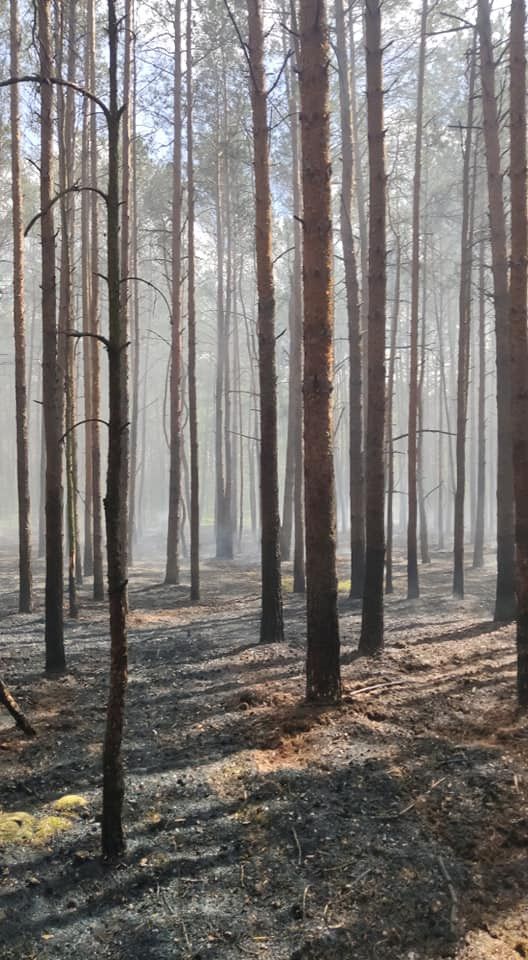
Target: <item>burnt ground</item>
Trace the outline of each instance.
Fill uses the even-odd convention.
[[[204,563],[202,606],[189,608],[185,590],[159,586],[160,568],[136,566],[131,589],[130,666],[126,738],[128,855],[112,872],[99,861],[100,758],[105,705],[108,640],[105,608],[85,601],[79,622],[67,622],[68,677],[49,681],[42,677],[43,645],[42,594],[35,616],[17,616],[12,559],[0,558],[2,673],[39,730],[33,742],[18,734],[6,713],[0,715],[0,814],[15,813],[15,832],[29,813],[41,824],[57,799],[73,793],[85,798],[56,835],[0,837],[0,959],[61,958],[132,960],[269,958],[273,960],[392,959],[517,960],[528,955],[528,897],[527,720],[515,708],[514,629],[492,624],[493,569],[468,573],[466,601],[451,599],[448,555],[421,570],[423,599],[410,603],[403,599],[403,566],[397,569],[396,595],[387,599],[385,656],[376,662],[355,659],[360,613],[343,597],[341,614],[345,693],[341,709],[315,710],[302,706],[304,645],[303,604],[290,594],[286,596],[286,643],[267,647],[258,646],[258,569],[240,564]]]

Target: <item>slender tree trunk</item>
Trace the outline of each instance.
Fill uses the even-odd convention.
[[[85,475],[83,572],[85,576],[93,576],[93,486],[92,437],[93,429],[91,360],[93,345],[90,337],[86,336],[83,341],[84,426],[84,451],[85,455],[84,470]],[[81,283],[82,329],[88,336],[91,332],[91,305],[92,285],[90,232],[91,194],[84,190],[81,195]],[[88,184],[90,177],[90,122],[89,118],[90,102],[84,97],[82,109],[81,179],[83,184]],[[87,24],[85,48],[85,75],[90,78],[90,61],[91,55],[89,25],[89,3],[87,9]]]
[[[224,375],[225,337],[224,282],[224,213],[222,168],[223,160],[222,154],[225,148],[220,135],[220,116],[219,105],[217,101],[216,130],[216,193],[215,197],[216,221],[217,287],[216,293],[217,309],[217,345],[215,395],[215,520],[216,554],[217,559],[224,559],[229,555],[226,530],[224,454],[223,438],[224,428]]]
[[[250,78],[253,122],[253,152],[255,187],[255,232],[257,275],[260,412],[261,573],[262,583],[262,598],[260,632],[260,643],[282,642],[283,635],[278,474],[277,424],[277,388],[275,346],[275,302],[272,253],[272,210],[269,168],[269,140],[264,65],[264,38],[259,0],[246,0],[248,9]]]
[[[361,274],[361,295],[360,314],[362,343],[366,343],[368,322],[368,231],[365,187],[360,146],[360,130],[356,75],[356,63],[353,16],[354,12],[354,4],[348,4],[350,27],[350,88],[352,131],[352,141],[354,152],[354,167],[355,175]],[[362,399],[362,406],[363,426],[366,421],[366,397],[368,386],[367,350],[362,348]]]
[[[348,53],[347,49],[343,0],[335,0],[336,32],[336,50],[339,75],[341,136],[342,146],[342,176],[340,214],[341,236],[344,260],[348,326],[349,362],[349,461],[350,485],[351,584],[350,596],[357,599],[362,597],[364,585],[365,539],[362,409],[362,350],[359,293],[355,245],[352,228],[352,199],[354,184],[354,152],[352,132]]]
[[[484,558],[485,497],[486,491],[486,348],[484,270],[484,242],[482,238],[479,245],[479,319],[478,342],[479,371],[478,394],[478,453],[477,476],[477,493],[473,563],[473,568],[479,568],[483,566]]]
[[[16,417],[17,473],[19,551],[19,612],[29,614],[32,610],[31,526],[30,517],[30,505],[26,363],[24,284],[23,203],[20,167],[20,135],[19,86],[15,83],[10,88],[11,149],[12,191],[13,265],[13,312],[15,355],[15,395]],[[19,76],[19,56],[20,38],[18,4],[17,0],[10,0],[10,68],[12,77]]]
[[[180,391],[181,369],[181,211],[182,195],[181,170],[181,0],[176,0],[174,8],[174,49],[173,106],[174,128],[172,186],[172,228],[171,333],[170,417],[170,456],[169,507],[166,572],[165,583],[172,584],[179,584],[179,560],[178,556],[181,489],[181,406]]]
[[[442,381],[441,376],[438,383],[439,436],[438,437],[438,512],[437,516],[438,538],[438,549],[443,551],[445,547],[444,536],[444,468],[443,453],[444,449],[443,436],[443,404]]]
[[[472,247],[472,236],[470,211],[471,203],[471,166],[473,134],[475,72],[475,58],[476,52],[473,47],[468,94],[467,129],[465,140],[462,185],[462,222],[459,303],[458,373],[457,378],[457,423],[456,456],[457,469],[454,511],[454,550],[453,595],[464,598],[464,517],[466,474],[466,443],[469,375],[471,297]]]
[[[511,372],[510,339],[510,300],[506,238],[506,226],[502,185],[498,106],[495,91],[495,70],[489,0],[479,0],[477,25],[479,33],[484,142],[486,154],[493,282],[494,286],[497,380],[497,580],[495,610],[495,620],[502,621],[512,619],[515,615],[514,566],[514,498],[512,444]]]
[[[129,565],[133,564],[133,555],[136,543],[137,512],[136,495],[138,472],[139,394],[140,380],[140,303],[138,281],[134,281],[131,313],[132,317],[132,338],[133,346],[131,362],[132,372],[132,381],[130,447],[130,463],[128,537]],[[131,104],[132,114],[131,168],[132,172],[132,188],[131,272],[133,277],[138,278],[138,200],[137,177],[137,95],[136,35],[133,31],[132,43],[133,47],[132,82]]]
[[[398,332],[398,325],[400,305],[401,267],[401,245],[399,235],[394,232],[396,261],[395,270],[394,295],[390,339],[389,366],[387,384],[387,424],[386,428],[387,442],[387,479],[387,535],[385,573],[385,590],[388,595],[393,593],[393,509],[395,478],[394,463],[393,425],[395,368],[396,360],[396,340]]]
[[[53,137],[53,86],[45,82],[40,85],[41,113],[40,196],[41,220],[43,360],[43,400],[46,452],[46,574],[45,601],[46,607],[45,626],[46,670],[48,674],[63,673],[66,668],[63,631],[63,503],[62,470],[63,372],[59,367],[56,306],[55,241],[54,213],[51,202],[54,195],[52,169]],[[41,77],[46,78],[52,76],[51,61],[51,47],[50,0],[38,0],[38,22]]]
[[[187,0],[186,48],[187,58],[186,92],[187,100],[187,152],[188,230],[188,278],[187,282],[188,300],[188,387],[189,413],[190,449],[190,576],[191,583],[190,590],[191,602],[196,603],[200,602],[200,518],[199,495],[199,456],[196,375],[196,329],[194,212],[195,202],[193,144],[193,99],[192,76],[192,0]]]
[[[366,565],[362,623],[359,650],[360,654],[374,656],[383,650],[383,581],[385,544],[384,539],[384,478],[385,372],[386,253],[386,182],[384,148],[383,80],[381,34],[381,0],[365,0],[366,24],[367,93],[370,191],[369,278],[368,361],[369,366],[366,463]]]
[[[427,304],[427,245],[424,239],[424,261],[422,273],[423,280],[422,289],[422,310],[418,392],[418,426],[417,449],[417,488],[419,519],[420,554],[422,564],[430,564],[429,543],[425,503],[424,480],[424,458],[423,454],[424,446],[424,420],[423,416],[424,408],[424,397],[426,372]],[[424,238],[427,233],[424,221]]]
[[[413,193],[412,228],[411,296],[409,394],[408,443],[408,521],[407,544],[407,590],[409,599],[417,598],[419,594],[418,559],[417,554],[417,450],[418,391],[418,346],[420,270],[420,211],[422,164],[423,109],[428,8],[428,0],[423,0],[422,7],[417,83],[416,129]]]
[[[303,303],[302,258],[303,235],[302,230],[302,203],[299,135],[298,66],[300,62],[300,54],[295,4],[291,2],[291,18],[295,49],[295,62],[292,66],[291,78],[287,76],[289,96],[290,133],[292,156],[293,238],[294,248],[291,297],[292,309],[292,333],[290,351],[290,372],[293,404],[294,486],[293,522],[294,526],[293,581],[293,593],[304,594],[306,588],[304,554],[304,459],[303,436]]]
[[[101,476],[100,419],[100,345],[92,335],[90,365],[91,379],[91,414],[92,418],[91,431],[92,490],[93,500],[93,595],[95,600],[104,600],[103,544]],[[90,331],[93,336],[99,333],[99,249],[98,226],[98,195],[91,193],[91,252]],[[89,87],[94,91],[96,83],[96,45],[95,0],[88,0],[88,28],[90,52]],[[90,184],[96,187],[98,166],[96,113],[92,106],[90,113]]]
[[[61,366],[64,372],[66,472],[66,504],[68,559],[68,583],[69,615],[73,618],[78,618],[77,577],[78,527],[77,502],[77,468],[75,363],[74,340],[70,334],[73,329],[73,266],[71,256],[74,245],[74,214],[71,192],[73,181],[73,171],[75,140],[75,114],[74,93],[70,87],[65,91],[61,86],[57,93],[59,132],[59,180],[62,197],[60,203],[61,229],[59,302],[59,356]],[[60,56],[58,60],[59,75],[63,73],[64,50],[67,54],[67,81],[75,84],[75,31],[76,25],[75,4],[71,2],[57,9],[57,22],[60,18]]]
[[[315,702],[339,702],[341,697],[340,650],[337,598],[335,494],[334,486],[332,402],[334,353],[333,348],[333,328],[332,251],[329,140],[329,50],[325,0],[300,0],[301,61],[300,66],[302,168],[304,247],[303,277],[304,282],[304,384],[305,490],[307,605],[307,700]]]
[[[515,516],[517,617],[517,688],[519,705],[528,707],[528,437],[527,433],[528,413],[528,345],[527,320],[527,248],[528,242],[527,219],[528,214],[526,174],[527,164],[526,137],[526,51],[525,47],[526,7],[524,0],[511,0],[510,70],[510,152],[512,253],[511,258],[511,320],[510,324],[513,380],[512,392],[513,402],[513,461],[516,511]]]
[[[124,777],[122,753],[125,696],[127,680],[127,592],[126,545],[127,517],[126,460],[128,421],[126,382],[126,332],[122,323],[119,238],[120,220],[119,175],[119,133],[121,112],[118,105],[117,75],[118,65],[118,29],[114,0],[108,0],[109,70],[110,94],[108,116],[107,266],[109,333],[108,353],[109,361],[109,436],[107,486],[105,501],[111,652],[110,683],[103,753],[102,853],[105,859],[113,862],[121,856],[125,848],[122,814],[124,795]]]

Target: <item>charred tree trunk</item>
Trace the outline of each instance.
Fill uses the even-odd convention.
[[[170,455],[169,506],[166,573],[165,582],[171,584],[179,584],[179,529],[181,502],[181,404],[180,391],[181,369],[181,209],[182,195],[181,172],[181,0],[177,0],[174,7],[174,49],[173,106],[174,128],[172,184],[172,267],[171,290],[171,324],[170,425]]]
[[[126,388],[126,332],[122,324],[119,236],[120,224],[119,169],[119,131],[122,112],[118,105],[118,29],[114,0],[108,0],[109,70],[110,97],[107,115],[108,135],[107,248],[108,304],[109,328],[108,346],[109,368],[109,436],[107,486],[104,504],[106,521],[111,653],[110,682],[103,753],[102,851],[105,859],[115,862],[125,849],[122,813],[124,794],[124,777],[122,753],[125,696],[127,680],[127,579],[126,558],[127,504],[126,471],[128,420],[128,400]]]
[[[384,123],[381,30],[381,3],[377,0],[365,0],[366,22],[367,94],[368,124],[370,205],[369,260],[368,379],[367,441],[366,450],[366,563],[362,623],[359,650],[360,654],[373,656],[382,652],[384,640],[383,627],[383,583],[385,543],[384,538],[384,478],[385,376],[386,251],[386,181],[384,147]]]
[[[422,165],[423,108],[428,7],[428,0],[422,0],[421,28],[417,82],[416,133],[413,190],[411,285],[410,352],[409,387],[408,448],[408,521],[407,544],[407,591],[409,599],[417,598],[419,594],[417,543],[417,451],[418,391],[418,352],[420,265],[420,212]]]
[[[305,443],[305,501],[307,601],[307,700],[314,702],[339,702],[341,697],[340,649],[337,600],[335,493],[332,443],[333,331],[331,205],[330,188],[328,75],[329,63],[328,34],[325,0],[300,0],[301,58],[300,69],[303,214],[304,242],[304,436],[310,440]]]
[[[510,299],[506,239],[506,228],[500,157],[499,123],[498,108],[495,90],[495,69],[490,18],[490,0],[479,0],[477,28],[479,33],[484,142],[486,154],[493,282],[494,287],[497,379],[497,446],[497,580],[495,610],[495,619],[499,621],[511,620],[515,615],[514,565],[514,495],[512,449],[511,365],[510,344]]]
[[[527,321],[527,250],[528,242],[527,219],[528,214],[526,174],[527,164],[526,137],[526,51],[525,46],[526,6],[524,0],[512,0],[511,10],[510,63],[510,152],[512,253],[511,258],[511,320],[510,324],[513,383],[512,387],[513,407],[513,458],[515,497],[516,586],[517,596],[517,688],[519,705],[528,707],[528,437],[527,433],[528,413],[528,344]]]
[[[32,585],[28,427],[24,290],[23,205],[20,165],[20,134],[19,87],[15,82],[10,90],[12,198],[13,260],[13,313],[15,356],[15,388],[18,510],[19,554],[19,612],[24,613],[32,612]],[[10,63],[11,75],[16,78],[19,74],[19,56],[20,38],[17,0],[10,0]]]
[[[269,142],[264,65],[264,38],[259,0],[248,0],[249,49],[253,133],[256,217],[255,233],[257,273],[260,413],[261,558],[262,596],[260,643],[279,642],[283,641],[283,623],[281,578],[277,432],[277,388],[275,346],[275,302],[272,251],[272,210],[269,168]]]
[[[50,82],[43,82],[40,87],[41,129],[40,184],[42,275],[43,377],[43,405],[46,451],[46,549],[45,624],[46,674],[64,673],[66,667],[63,630],[63,497],[62,474],[63,373],[59,366],[56,306],[55,228],[52,201],[54,193],[52,171],[53,131],[53,88]],[[38,15],[40,69],[42,78],[51,78],[51,45],[50,0],[39,0]]]

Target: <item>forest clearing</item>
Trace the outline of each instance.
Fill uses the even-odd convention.
[[[135,572],[131,593],[129,699],[125,755],[128,781],[124,812],[129,851],[115,873],[101,864],[99,850],[100,766],[108,645],[104,616],[84,597],[81,618],[65,628],[70,673],[57,680],[43,680],[38,669],[42,608],[29,618],[17,616],[7,556],[2,559],[1,602],[6,671],[37,728],[38,738],[29,741],[0,717],[1,809],[20,816],[11,844],[5,845],[7,822],[1,813],[2,879],[1,960],[67,957],[144,959],[252,957],[305,960],[395,958],[478,960],[515,960],[528,954],[528,908],[525,879],[528,818],[526,803],[528,720],[514,704],[513,627],[495,625],[489,617],[493,593],[492,562],[468,577],[466,601],[452,600],[445,588],[449,575],[448,557],[438,556],[424,576],[423,600],[388,599],[386,614],[387,649],[374,670],[367,658],[356,659],[360,613],[341,592],[344,694],[341,708],[315,708],[302,703],[304,643],[302,602],[285,589],[285,642],[271,647],[258,645],[258,566],[205,562],[203,604],[189,608],[184,588],[158,586],[161,570],[142,564]],[[66,824],[40,836],[23,819],[28,813],[42,823],[59,797],[82,796]],[[398,585],[405,575],[399,560],[394,573]]]

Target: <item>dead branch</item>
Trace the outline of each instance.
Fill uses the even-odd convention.
[[[32,737],[36,735],[36,731],[27,719],[13,696],[1,678],[0,679],[0,703],[3,704],[14,719],[17,727],[23,731],[28,737]]]

